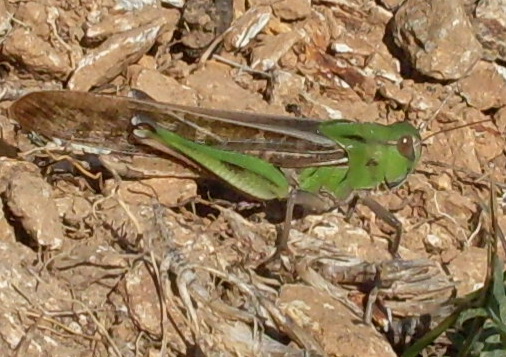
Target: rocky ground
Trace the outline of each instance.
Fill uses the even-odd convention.
[[[506,162],[504,136],[506,128],[506,9],[504,1],[350,0],[215,0],[162,0],[88,0],[0,1],[1,93],[0,197],[3,208],[0,214],[0,348],[2,355],[103,356],[257,355],[300,356],[310,350],[315,355],[344,356],[395,356],[427,327],[422,321],[445,317],[441,304],[481,287],[486,271],[490,179],[497,181],[500,225],[506,230]],[[361,205],[347,221],[342,209],[296,220],[290,238],[291,260],[285,262],[289,270],[260,272],[254,268],[273,251],[277,225],[269,218],[269,205],[230,195],[229,188],[197,179],[196,172],[173,161],[141,154],[103,158],[137,174],[95,179],[77,151],[37,147],[6,113],[13,100],[32,90],[64,89],[126,95],[133,87],[160,101],[221,109],[336,119],[388,124],[405,119],[419,127],[425,139],[421,163],[405,184],[392,192],[376,191],[370,193],[404,223],[400,254],[406,262],[397,276],[386,244],[394,231]],[[381,283],[371,325],[363,323],[364,300],[376,277]],[[449,340],[441,337],[425,354],[441,356],[448,352]],[[489,121],[450,131],[446,129],[488,119]],[[413,331],[402,331],[410,322]]]

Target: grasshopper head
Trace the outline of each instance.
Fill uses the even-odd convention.
[[[391,125],[390,127],[392,131],[392,135],[389,141],[394,154],[389,155],[390,159],[388,165],[390,168],[386,171],[385,178],[385,182],[390,189],[398,186],[403,183],[406,178],[415,168],[421,156],[422,142],[419,130],[409,123],[407,122],[401,122]]]
[[[407,122],[401,122],[389,125],[385,125],[373,123],[358,123],[350,122],[330,121],[323,123],[320,127],[321,133],[334,140],[346,150],[349,162],[349,167],[344,180],[352,189],[373,189],[382,183],[391,188],[400,185],[414,169],[420,158],[421,150],[421,139],[418,129]]]

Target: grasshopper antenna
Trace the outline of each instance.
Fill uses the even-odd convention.
[[[420,132],[424,132],[427,128],[428,126],[439,114],[448,101],[452,93],[452,91],[449,92],[439,106],[428,120],[420,124],[419,128],[418,128]],[[449,88],[453,90],[452,86]]]
[[[428,120],[420,124],[419,128],[418,128],[420,132],[424,132],[432,121],[439,115],[450,98],[453,93],[454,95],[454,84],[449,85],[450,90],[449,92],[439,106]],[[441,130],[430,134],[422,139],[422,143],[433,137],[442,133],[449,132],[455,130],[461,129],[467,127],[476,125],[492,121],[492,119],[485,119],[483,120],[467,123],[453,127]]]
[[[431,134],[426,137],[422,138],[422,142],[424,142],[433,137],[442,133],[449,132],[463,128],[472,126],[480,124],[487,122],[492,122],[492,119],[484,119],[478,121],[467,123],[453,127],[445,129],[435,132]]]

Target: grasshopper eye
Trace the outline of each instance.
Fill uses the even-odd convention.
[[[409,160],[411,161],[415,160],[415,152],[413,138],[413,137],[408,135],[406,136],[402,136],[397,142],[397,149],[400,153],[401,155],[405,157]]]

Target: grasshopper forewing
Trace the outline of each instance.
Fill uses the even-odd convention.
[[[170,104],[134,98],[73,91],[43,91],[30,93],[13,103],[9,110],[10,117],[18,121],[25,130],[33,131],[49,138],[57,138],[84,144],[95,145],[123,152],[135,151],[134,142],[128,141],[128,134],[134,127],[133,118],[140,116],[153,120],[159,125],[190,140],[217,147],[258,156],[282,167],[306,167],[347,162],[345,152],[336,142],[320,134],[317,128],[322,121],[284,116],[263,115],[254,113],[226,111]]]

